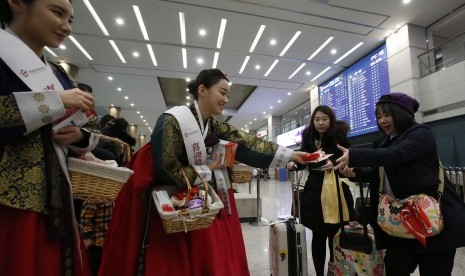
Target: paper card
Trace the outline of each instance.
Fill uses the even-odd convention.
[[[89,121],[89,118],[80,110],[77,111],[62,121],[57,124],[52,128],[55,132],[64,127],[69,126],[74,126],[81,127]]]

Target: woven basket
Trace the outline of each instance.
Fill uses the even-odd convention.
[[[172,211],[166,211],[162,210],[162,207],[154,193],[152,195],[157,210],[162,220],[163,227],[166,234],[191,231],[199,229],[208,228],[213,222],[217,214],[224,206],[222,202],[214,190],[215,189],[210,188],[206,181],[196,172],[198,177],[201,179],[207,193],[206,194],[212,198],[212,203],[210,206],[206,206],[193,209],[187,209]],[[183,175],[183,179],[188,188],[188,194],[190,194],[191,186],[187,177],[181,169],[181,174]],[[208,202],[207,197],[204,202]]]
[[[115,200],[122,187],[127,180],[133,173],[133,171],[127,168],[119,167],[113,167],[100,163],[73,158],[68,158],[68,167],[70,175],[73,193],[73,198],[94,202],[106,202]]]
[[[233,183],[248,183],[252,181],[253,177],[253,173],[249,171],[235,170],[233,172]]]

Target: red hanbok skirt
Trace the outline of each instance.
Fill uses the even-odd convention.
[[[135,275],[138,265],[145,265],[145,275],[155,276],[174,275],[211,276],[247,276],[249,272],[242,233],[232,189],[228,191],[233,215],[228,216],[225,210],[221,210],[212,224],[209,228],[182,233],[165,234],[160,217],[153,208],[148,214],[148,204],[141,202],[141,195],[146,192],[153,180],[150,145],[146,144],[137,154],[131,167],[136,172],[124,186],[117,199],[109,229],[107,233],[103,251],[103,257],[99,272],[100,276],[115,275]],[[149,245],[145,250],[145,259],[144,263],[138,263],[146,224],[147,214],[149,218],[147,233]]]
[[[61,246],[59,241],[51,241],[48,236],[47,231],[48,218],[44,215],[35,212],[22,210],[0,205],[0,275],[8,276],[13,275],[29,276],[36,275],[59,276],[64,275],[61,269],[62,265]],[[79,251],[75,248],[74,252],[75,260],[75,275],[82,276],[90,275],[90,272],[85,248],[81,239],[80,244],[81,261],[79,258]]]

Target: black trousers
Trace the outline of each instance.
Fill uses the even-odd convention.
[[[402,239],[392,239],[396,241],[390,241],[386,253],[385,260],[386,276],[408,276],[415,271],[418,265],[421,276],[450,276],[453,270],[455,254],[456,254],[456,249],[448,251],[426,254],[415,254],[413,244],[416,240]]]
[[[101,262],[102,254],[102,247],[95,246],[91,245],[87,250],[87,253],[92,276],[97,276],[98,274],[99,267]]]

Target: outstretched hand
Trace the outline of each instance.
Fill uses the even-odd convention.
[[[343,155],[336,160],[336,161],[338,164],[333,168],[334,170],[345,169],[349,164],[349,149],[343,147],[339,145],[337,145],[337,148],[342,151]]]

